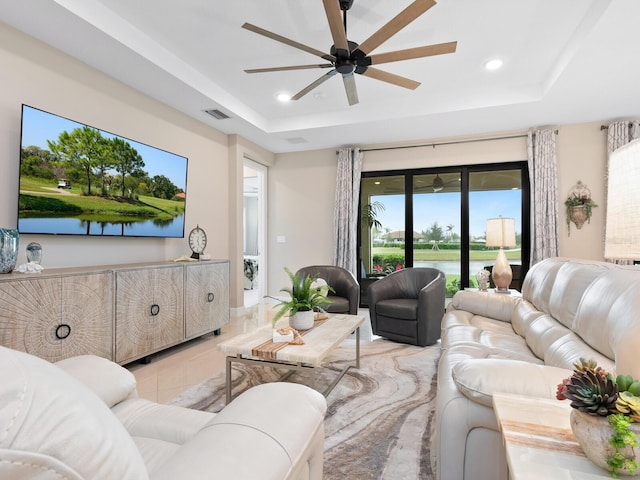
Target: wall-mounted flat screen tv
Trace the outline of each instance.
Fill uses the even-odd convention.
[[[18,231],[24,234],[49,234],[64,235],[180,238],[184,236],[187,170],[188,158],[140,143],[27,105],[22,105]]]

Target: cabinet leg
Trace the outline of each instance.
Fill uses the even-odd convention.
[[[214,335],[218,336],[219,335],[221,334],[221,329],[220,328],[213,331]]]
[[[152,360],[150,355],[143,357],[140,359],[140,363],[143,364],[147,364],[151,363],[151,359]]]

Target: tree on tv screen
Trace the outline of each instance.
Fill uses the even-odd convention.
[[[151,178],[144,169],[145,163],[138,151],[126,140],[118,137],[106,138],[96,129],[85,126],[71,131],[64,131],[59,134],[57,140],[47,140],[49,150],[33,146],[22,147],[21,156],[21,175],[51,180],[59,179],[64,177],[75,182],[84,183],[87,195],[95,195],[95,184],[99,183],[100,195],[111,195],[117,190],[122,198],[131,197],[138,194],[149,195],[157,198],[170,199],[182,191],[165,175],[156,175]]]

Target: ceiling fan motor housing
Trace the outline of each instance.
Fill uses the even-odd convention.
[[[340,49],[336,49],[335,45],[331,45],[330,52],[336,59],[334,64],[337,71],[342,74],[349,74],[355,72],[360,74],[364,72],[371,63],[371,59],[358,49],[359,44],[348,40],[349,52]]]
[[[342,11],[346,11],[350,9],[354,1],[355,0],[340,0],[340,8]]]

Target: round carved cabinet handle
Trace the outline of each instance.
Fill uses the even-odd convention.
[[[64,339],[68,337],[70,335],[71,331],[71,326],[67,324],[61,324],[59,325],[58,325],[55,331],[55,335],[57,339]]]
[[[207,296],[207,300],[209,303],[213,302],[215,297],[214,294],[215,293],[209,292]]]
[[[160,306],[157,304],[152,304],[150,308],[150,312],[151,316],[156,316],[158,315],[160,310]]]

